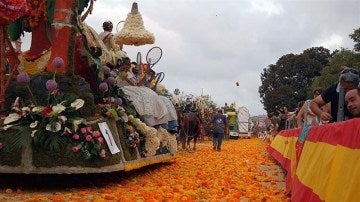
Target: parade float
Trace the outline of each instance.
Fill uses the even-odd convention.
[[[174,122],[174,107],[162,96],[144,86],[132,88],[140,88],[149,95],[145,101],[140,95],[136,98],[128,96],[122,87],[117,85],[118,78],[114,73],[119,63],[123,64],[124,57],[116,54],[122,50],[109,50],[99,38],[95,31],[84,22],[84,18],[90,13],[94,2],[85,0],[81,1],[63,0],[64,1],[46,0],[33,1],[27,0],[0,0],[1,50],[0,101],[1,107],[0,140],[0,173],[96,173],[135,169],[148,165],[172,160],[177,151],[176,137],[159,125],[166,125],[166,122]],[[119,45],[140,45],[154,42],[153,36],[138,35],[138,29],[131,28],[131,32],[122,31],[116,39]],[[19,38],[24,31],[31,32],[31,46],[28,51],[20,52],[14,49],[11,42]],[[140,111],[134,104],[136,100],[147,104],[155,99],[164,106],[161,112],[147,113],[150,109]],[[139,21],[137,26],[143,26],[141,17],[134,2],[132,10],[127,19],[135,16]],[[124,26],[135,26],[130,22],[125,22]],[[114,52],[118,60],[114,60]],[[149,69],[141,72],[149,73]],[[147,120],[156,120],[151,123]]]

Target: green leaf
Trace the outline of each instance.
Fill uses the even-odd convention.
[[[31,141],[32,139],[30,135],[31,133],[30,128],[26,127],[21,127],[19,130],[19,132],[15,134],[8,137],[9,139],[9,147],[10,151],[19,151],[24,147],[31,144]]]

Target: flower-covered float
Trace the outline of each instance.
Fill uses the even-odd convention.
[[[119,64],[110,64],[106,58],[106,51],[96,37],[89,39],[88,28],[81,20],[80,12],[87,6],[88,0],[75,2],[71,0],[59,1],[42,0],[34,2],[25,1],[30,12],[26,12],[7,26],[10,38],[16,39],[23,30],[18,26],[24,26],[32,32],[31,50],[21,53],[13,51],[11,55],[17,55],[20,61],[6,63],[2,70],[1,78],[2,82],[0,92],[4,92],[1,102],[0,145],[0,173],[90,173],[107,172],[123,170],[127,171],[156,163],[169,161],[177,151],[177,144],[175,135],[170,133],[162,126],[175,121],[174,108],[167,98],[144,86],[132,86],[133,97],[129,97],[124,91],[125,87],[118,85],[119,79],[123,78],[122,72],[117,72],[117,66],[124,67],[125,59]],[[145,105],[152,101],[162,104],[162,113],[147,114],[145,109],[140,113],[139,101]],[[137,92],[146,92],[149,96],[145,98],[135,96]],[[6,54],[2,52],[1,57],[2,62],[9,61]],[[2,43],[6,50],[13,50],[10,44]],[[92,42],[99,43],[98,49],[91,46]],[[51,41],[46,37],[46,33],[51,33]],[[39,6],[43,7],[37,12],[33,12]],[[0,0],[0,6],[5,0]]]

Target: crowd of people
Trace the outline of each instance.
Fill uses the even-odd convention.
[[[360,85],[359,87],[360,76],[359,71],[354,68],[344,67],[340,74],[338,81],[323,90],[319,88],[313,90],[313,98],[298,103],[297,109],[293,112],[289,112],[286,107],[277,108],[275,113],[269,113],[266,121],[266,129],[270,134],[274,136],[280,131],[285,129],[303,127],[306,125],[319,125],[336,122],[343,121],[360,116]]]

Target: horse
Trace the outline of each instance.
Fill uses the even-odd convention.
[[[179,118],[179,141],[180,141],[182,145],[182,149],[188,150],[189,152],[190,148],[190,143],[192,139],[194,141],[193,148],[194,152],[196,149],[196,143],[198,138],[201,131],[201,122],[196,112],[189,112],[181,113],[180,111]]]

